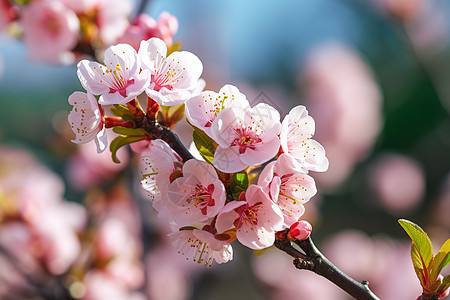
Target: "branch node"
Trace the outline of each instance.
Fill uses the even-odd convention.
[[[295,258],[293,262],[294,266],[298,269],[310,270],[310,271],[314,270],[315,266],[314,262],[311,260],[307,260],[299,258]]]

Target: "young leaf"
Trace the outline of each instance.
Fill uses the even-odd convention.
[[[430,281],[434,281],[439,275],[443,268],[445,268],[450,262],[450,239],[448,239],[442,246],[434,258],[434,264],[432,270],[431,276],[430,277]]]
[[[123,105],[119,105],[115,104],[110,110],[114,115],[118,117],[122,117],[122,119],[126,121],[129,120],[131,120],[130,121],[134,119],[131,113],[127,107]]]
[[[245,171],[241,171],[241,172],[233,174],[233,175],[230,182],[230,188],[233,195],[233,198],[237,200],[242,192],[246,191],[248,187],[249,183],[248,176],[246,172]]]
[[[214,156],[214,141],[205,133],[201,130],[193,126],[194,127],[193,138],[196,147],[201,155],[208,163],[212,164]]]
[[[112,156],[112,160],[116,163],[120,163],[120,161],[117,157],[117,153],[118,149],[128,144],[139,141],[147,138],[145,137],[147,136],[130,136],[120,135],[113,140],[110,145],[110,149]]]
[[[433,251],[431,242],[429,238],[425,232],[416,224],[410,221],[403,219],[397,220],[410,237],[414,246],[417,247],[417,251],[415,250],[413,251],[413,245],[411,250],[411,254],[413,262],[415,268],[423,269],[427,274],[429,271],[430,265],[433,258]]]
[[[113,126],[113,132],[114,132],[121,135],[134,136],[146,136],[147,134],[147,132],[142,128],[135,128],[137,129],[132,128],[128,128],[119,126],[115,126],[114,128]]]

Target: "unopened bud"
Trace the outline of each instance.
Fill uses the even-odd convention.
[[[299,240],[303,240],[307,239],[310,235],[312,230],[312,226],[309,222],[305,221],[298,221],[296,222],[290,226],[290,230],[289,233],[292,238]]]

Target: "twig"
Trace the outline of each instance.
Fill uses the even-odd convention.
[[[275,246],[288,254],[294,258],[294,264],[296,268],[308,270],[315,272],[315,273],[324,277],[338,286],[356,299],[361,300],[380,300],[369,288],[367,281],[358,282],[353,279],[344,273],[331,263],[316,247],[313,243],[310,237],[305,240],[295,242],[305,254],[303,254],[292,246],[291,242],[288,240],[287,235],[288,230],[277,232],[276,237]]]

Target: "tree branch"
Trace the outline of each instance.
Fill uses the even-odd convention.
[[[145,117],[139,125],[150,134],[153,138],[163,140],[182,158],[184,162],[194,158],[187,148],[183,144],[175,133],[167,127],[163,126],[155,121],[152,120],[150,121]]]
[[[338,286],[356,299],[361,300],[380,300],[369,288],[367,281],[358,282],[353,279],[344,273],[331,263],[316,247],[313,243],[310,237],[308,239],[301,241],[296,240],[294,244],[298,245],[304,254],[294,248],[292,244],[287,237],[288,230],[277,232],[276,237],[275,246],[295,258],[293,264],[299,269],[303,269],[312,271],[324,277]]]

